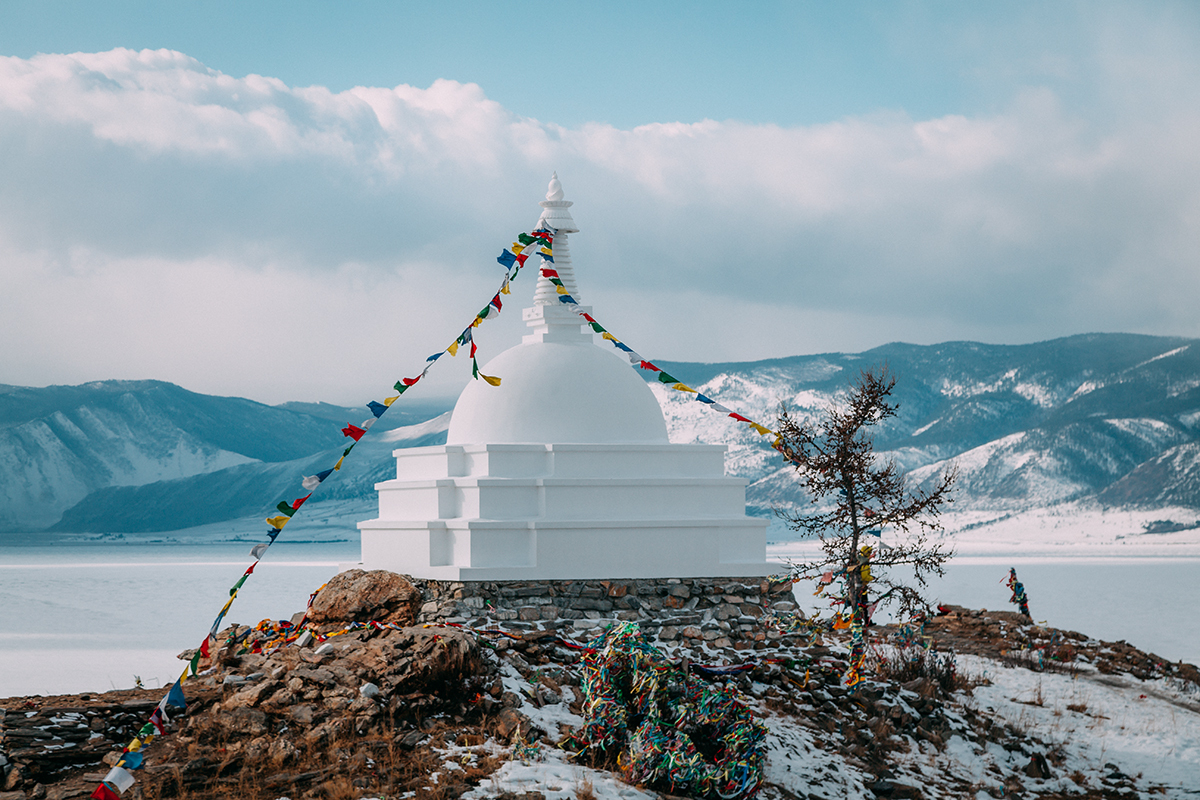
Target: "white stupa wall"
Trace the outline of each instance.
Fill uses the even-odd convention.
[[[539,276],[532,307],[523,312],[531,334],[484,366],[483,372],[503,378],[498,388],[476,380],[463,391],[453,413],[447,445],[396,450],[397,478],[379,484],[379,517],[361,524],[363,565],[431,579],[470,581],[725,577],[762,577],[774,571],[765,561],[765,520],[745,516],[745,480],[724,476],[724,446],[669,443],[663,414],[653,394],[627,362],[596,345],[576,313],[559,302],[553,284]],[[554,244],[555,268],[574,297],[578,298],[567,235],[577,231],[555,175],[539,220],[558,229]],[[534,255],[526,269],[536,269]]]

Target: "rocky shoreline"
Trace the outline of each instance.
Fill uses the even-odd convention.
[[[318,635],[266,653],[251,652],[270,635],[242,625],[226,628],[198,676],[185,682],[188,710],[148,751],[131,798],[238,798],[489,797],[665,797],[663,787],[625,785],[616,759],[572,759],[562,742],[588,715],[578,648],[607,624],[636,624],[686,680],[729,685],[769,730],[761,798],[897,797],[1192,797],[1187,771],[1200,775],[1200,674],[1193,665],[1173,664],[1123,643],[1098,642],[1078,633],[1040,627],[1013,613],[948,607],[905,647],[894,628],[873,628],[868,681],[844,688],[848,643],[836,634],[811,644],[759,624],[764,610],[781,603],[767,586],[746,603],[752,588],[672,583],[661,587],[611,581],[598,597],[575,596],[608,608],[572,609],[569,602],[534,603],[518,593],[487,605],[465,587],[427,587],[390,573],[344,573],[314,601],[309,620],[313,634],[338,633],[354,622],[379,622],[321,640]],[[164,694],[162,690],[0,699],[0,758],[5,778],[0,800],[68,800],[89,795]],[[1137,739],[1125,764],[1120,736],[1140,736],[1141,716],[1118,722],[1110,709],[1127,702],[1153,719],[1167,709],[1174,717],[1176,758],[1154,775]],[[1097,759],[1079,733],[1102,730],[1108,745]],[[699,617],[692,626],[644,619],[674,612]],[[745,666],[723,675],[704,666]],[[1028,722],[1024,709],[1053,724]],[[573,618],[562,610],[598,612]]]

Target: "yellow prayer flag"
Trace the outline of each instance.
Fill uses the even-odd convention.
[[[457,341],[453,342],[447,349],[447,351],[452,357],[456,356],[459,346]]]
[[[756,423],[749,423],[751,428],[761,435],[767,435],[773,432],[769,429]]]
[[[282,529],[290,519],[289,517],[282,515],[278,516],[265,519],[269,525],[277,529]]]
[[[675,383],[672,388],[678,391],[696,393],[696,390],[682,383]]]
[[[553,251],[549,248],[543,246],[540,250],[541,253],[547,255],[553,255]]]
[[[489,376],[484,374],[480,371],[479,376],[489,384],[493,386],[499,386],[501,383],[501,377]]]
[[[483,318],[479,316],[476,316],[471,326],[472,327],[478,327],[483,320]]]
[[[564,295],[568,294],[568,291],[562,286],[558,286],[557,285],[556,290],[558,294]]]
[[[127,752],[135,752],[139,751],[142,745],[142,741],[138,738],[132,739],[126,747]]]
[[[384,405],[389,407],[401,396],[397,395],[392,397],[386,398],[383,402]]]
[[[520,254],[523,252],[524,246],[518,243],[514,242],[509,249],[515,254]]]
[[[507,282],[501,287],[500,293],[505,295],[509,295],[510,293],[509,283]]]
[[[610,333],[606,331],[602,334],[602,338],[607,340],[614,341],[619,341]]]
[[[344,460],[344,456],[338,459],[338,461],[333,469],[336,471],[340,471],[340,469]]]

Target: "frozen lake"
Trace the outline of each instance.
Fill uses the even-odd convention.
[[[150,688],[176,679],[184,664],[174,657],[181,651],[198,646],[229,595],[229,589],[252,562],[249,543],[191,544],[98,544],[14,545],[0,540],[0,696],[92,691],[132,687],[136,675]],[[339,563],[359,560],[359,544],[353,543],[292,544],[282,540],[275,544],[241,589],[225,621],[255,624],[265,618],[287,618],[305,607],[309,595],[337,572]]]
[[[250,563],[250,543],[190,544],[112,544],[90,543],[26,544],[0,538],[0,696],[92,691],[132,687],[136,675],[150,688],[174,679],[184,666],[174,655],[199,644],[228,595],[229,590]],[[931,587],[930,596],[949,603],[995,609],[1010,608],[1003,580],[1014,565],[1027,589],[1035,620],[1109,640],[1122,639],[1172,660],[1200,661],[1200,559],[1122,558],[1038,559],[969,557],[954,560],[945,579]],[[253,624],[265,618],[286,618],[303,609],[310,593],[336,573],[338,564],[358,560],[358,541],[295,545],[282,540],[274,546],[239,593],[226,620]],[[798,597],[811,600],[810,588],[799,586]]]

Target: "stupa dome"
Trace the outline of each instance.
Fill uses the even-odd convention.
[[[649,388],[628,363],[585,340],[577,342],[536,341],[520,344],[504,352],[483,367],[484,373],[501,377],[502,383],[497,388],[482,381],[472,381],[459,397],[452,416],[448,434],[448,444],[507,443],[632,443],[663,444],[669,441],[661,408]]]

